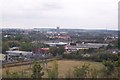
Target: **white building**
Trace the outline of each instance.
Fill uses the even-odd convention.
[[[47,44],[50,46],[64,46],[68,44],[68,43],[63,42],[60,42],[56,43],[44,43]]]
[[[21,55],[25,56],[32,55],[32,52],[20,51],[6,51],[7,55],[14,56],[20,56]]]

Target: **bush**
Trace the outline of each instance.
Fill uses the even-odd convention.
[[[41,63],[35,62],[32,69],[32,78],[41,78],[44,74],[44,72],[42,72],[42,68],[40,64]]]
[[[103,53],[90,54],[90,56],[85,56],[87,57],[83,56],[85,54],[80,55],[82,54],[76,53],[71,53],[69,54],[63,54],[62,57],[68,59],[72,59],[85,60],[89,60],[99,62],[103,62],[101,61],[109,59],[113,61],[117,61],[118,59],[118,55],[117,54]]]
[[[70,53],[72,54],[63,54],[62,57],[68,59],[80,59],[78,60],[82,59],[82,55],[80,54],[74,53]]]

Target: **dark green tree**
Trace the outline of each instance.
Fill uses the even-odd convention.
[[[110,76],[111,77],[115,69],[115,65],[113,61],[109,59],[108,60],[104,60],[103,63],[103,64],[105,67],[104,72],[104,76],[109,77]]]
[[[2,53],[7,53],[5,52],[10,49],[9,48],[8,42],[2,42]]]
[[[20,50],[27,51],[31,51],[36,48],[36,45],[32,43],[26,42],[24,42],[20,44]]]
[[[34,62],[34,64],[32,68],[32,78],[42,78],[42,77],[44,74],[44,72],[42,72],[42,68],[43,69],[40,64],[39,62]]]
[[[57,48],[57,51],[59,55],[62,55],[63,54],[65,50],[63,46],[61,46]]]
[[[57,47],[50,47],[49,52],[54,56],[56,56],[58,53]]]

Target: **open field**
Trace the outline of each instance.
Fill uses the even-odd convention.
[[[96,68],[98,70],[102,68],[103,67],[105,67],[101,64],[103,63],[96,62],[86,61],[82,61],[68,60],[58,60],[57,63],[58,61],[58,65],[59,77],[65,77],[65,76],[70,69],[72,70],[75,66],[80,66],[80,67],[84,64],[90,64],[90,68],[93,69],[91,68]],[[17,66],[15,67],[3,68],[2,72],[3,70],[3,76],[5,73],[7,69],[8,71],[9,69],[10,73],[13,72],[18,72],[25,71],[27,73],[31,74],[31,69],[32,65],[25,65],[21,66]],[[53,64],[52,65],[53,61],[49,61],[51,62],[48,62],[48,68],[51,68]],[[47,76],[46,72],[45,75],[42,77],[47,77]],[[43,68],[44,73],[45,71],[45,69]]]

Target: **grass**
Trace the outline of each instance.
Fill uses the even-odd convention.
[[[57,61],[58,63],[58,67],[59,77],[65,77],[65,76],[69,70],[74,70],[72,69],[76,66],[80,66],[80,67],[85,64],[90,64],[90,67],[91,69],[94,68],[98,70],[103,68],[104,66],[103,67],[102,63],[98,62],[84,61],[69,60],[59,60]],[[18,72],[25,71],[27,73],[31,74],[31,66],[33,65],[22,65],[24,66],[20,66],[5,68],[3,68],[3,76],[8,68],[11,74],[12,71],[13,72]],[[52,68],[53,65],[52,64],[53,61],[49,61],[51,62],[48,62],[48,68]],[[47,77],[47,73],[45,72],[44,66],[43,68],[43,72],[44,70],[45,74],[43,77]]]
[[[3,60],[4,58],[4,56],[1,52],[0,54],[0,60]]]

